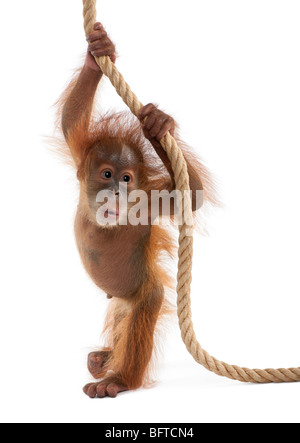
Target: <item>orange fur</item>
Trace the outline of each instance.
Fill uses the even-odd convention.
[[[106,229],[97,225],[93,206],[90,201],[95,201],[95,195],[101,187],[97,177],[100,159],[105,155],[109,162],[114,152],[114,167],[118,169],[123,148],[127,146],[132,154],[133,162],[130,166],[136,176],[138,188],[144,190],[150,196],[151,190],[172,190],[173,179],[159,154],[145,138],[139,121],[127,112],[107,114],[98,119],[93,116],[93,103],[97,82],[92,76],[89,85],[91,97],[85,98],[84,74],[80,73],[71,83],[59,101],[59,116],[62,120],[62,127],[72,159],[80,184],[80,198],[75,225],[75,230],[78,247],[84,266],[94,282],[112,298],[104,330],[106,359],[94,374],[116,384],[122,389],[136,389],[152,380],[150,370],[156,344],[158,326],[165,323],[165,317],[175,310],[165,295],[169,292],[174,293],[174,281],[170,278],[163,265],[165,256],[174,256],[176,244],[168,229],[158,226],[117,226],[112,229]],[[185,144],[178,139],[188,163],[190,176],[195,190],[203,187],[205,202],[215,205],[214,188],[208,172],[204,166]]]
[[[152,353],[155,344],[158,348],[159,337],[154,338],[158,333],[159,327],[170,315],[175,313],[175,308],[166,296],[165,291],[170,290],[174,295],[174,280],[165,270],[161,262],[162,258],[162,253],[166,252],[168,256],[174,258],[176,243],[167,230],[159,226],[152,226],[150,240],[146,250],[149,275],[147,280],[141,288],[133,301],[115,299],[111,301],[103,333],[106,347],[113,350],[110,358],[106,363],[104,371],[112,370],[123,375],[122,378],[132,389],[142,386],[146,387],[152,380],[152,374],[155,362]],[[136,328],[131,328],[134,323]]]

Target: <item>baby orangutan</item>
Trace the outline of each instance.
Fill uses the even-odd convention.
[[[96,118],[92,113],[96,91],[103,74],[92,56],[109,56],[114,64],[116,60],[115,48],[101,24],[97,23],[92,34],[88,38],[88,52],[84,65],[76,79],[71,82],[61,99],[62,130],[77,170],[77,176],[80,183],[80,196],[75,225],[75,232],[79,251],[84,267],[97,286],[103,290],[111,301],[105,328],[107,346],[100,351],[90,354],[88,358],[88,368],[97,381],[84,387],[84,391],[90,398],[116,397],[119,392],[134,390],[146,384],[148,380],[150,362],[153,352],[155,331],[158,320],[164,312],[165,288],[170,285],[170,279],[159,264],[160,255],[163,251],[172,254],[174,243],[167,228],[153,224],[149,216],[149,224],[120,224],[120,184],[126,184],[127,193],[141,189],[151,200],[151,190],[166,190],[170,192],[175,189],[173,174],[169,161],[159,142],[169,130],[174,135],[175,121],[150,103],[140,111],[140,122],[126,113],[113,114]],[[199,208],[195,192],[204,190],[204,199],[210,185],[206,170],[186,146],[181,145],[188,165],[193,211]],[[100,206],[98,196],[100,191],[108,191],[115,197],[116,207],[107,206],[104,215],[107,219],[114,218],[116,223],[104,225],[98,223],[98,213]],[[160,206],[159,215],[164,214]],[[174,215],[174,206],[171,211]]]

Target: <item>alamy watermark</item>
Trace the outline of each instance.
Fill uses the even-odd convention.
[[[134,226],[143,225],[143,226],[160,224],[167,225],[175,218],[176,222],[179,226],[184,224],[188,227],[193,228],[193,219],[191,209],[195,210],[200,208],[203,204],[203,191],[198,190],[195,192],[185,190],[183,194],[178,190],[174,190],[170,192],[167,190],[152,190],[149,194],[143,190],[134,190],[128,193],[128,187],[127,183],[120,183],[118,191],[113,191],[108,189],[99,191],[96,198],[97,207],[96,214],[97,223],[101,226],[111,227],[116,226],[125,226],[129,225]]]

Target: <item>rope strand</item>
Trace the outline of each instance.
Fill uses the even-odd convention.
[[[190,296],[192,276],[193,239],[190,234],[191,226],[184,222],[179,229],[179,259],[177,281],[178,279],[177,292],[178,315],[182,338],[188,350],[196,361],[210,371],[218,375],[243,382],[260,383],[279,383],[300,381],[300,368],[280,369],[267,369],[263,370],[243,368],[222,362],[209,355],[198,343],[193,327]],[[143,106],[112,62],[109,57],[94,57],[102,72],[110,79],[117,92],[132,112],[137,117]],[[176,140],[168,133],[160,143],[170,159],[177,189],[184,195],[185,191],[189,191],[189,179],[186,162]],[[84,10],[84,28],[87,36],[91,33],[96,22],[96,0],[83,0]],[[192,220],[191,202],[184,199],[185,203],[182,220]]]

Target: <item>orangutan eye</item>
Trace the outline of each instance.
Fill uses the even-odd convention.
[[[103,172],[103,176],[105,179],[109,179],[113,176],[112,175],[111,171],[107,170]]]
[[[123,177],[123,181],[127,183],[130,183],[131,181],[131,176],[129,175],[124,175]]]

